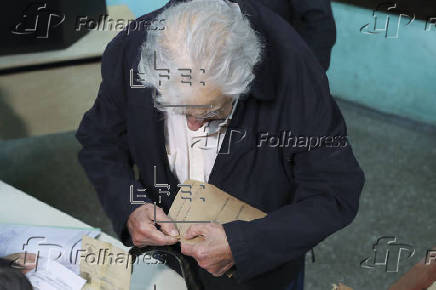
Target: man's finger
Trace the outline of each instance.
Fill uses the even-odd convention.
[[[184,235],[184,238],[188,240],[196,237],[201,235],[205,235],[207,232],[207,226],[203,224],[193,224],[195,225],[191,225],[187,230]]]
[[[181,245],[181,253],[185,255],[193,257],[194,254],[195,244],[185,243],[187,242],[182,242]]]
[[[217,277],[224,275],[232,266],[231,264],[230,264],[228,265],[227,265],[224,267],[218,270],[213,274]]]
[[[160,226],[160,229],[166,234],[175,237],[179,236],[179,233],[174,223],[169,223],[167,222],[172,220],[167,216],[163,210],[155,205],[154,206],[149,208],[152,209],[148,211],[149,218]],[[164,222],[159,222],[161,221],[166,221]]]
[[[166,235],[160,231],[156,229],[154,229],[150,234],[150,238],[154,246],[155,245],[159,246],[166,245],[170,245],[174,244],[178,241],[176,238],[169,236]]]
[[[14,253],[3,258],[10,260],[11,260],[15,267],[20,267],[23,272],[27,272],[32,269],[35,268],[36,264],[36,254],[32,253]]]
[[[137,225],[131,233],[131,236],[133,244],[138,247],[147,246],[150,240],[150,233],[153,231],[157,230],[154,226],[153,224],[143,223],[139,224],[141,225]]]
[[[157,223],[161,228],[161,230],[166,234],[175,237],[179,236],[179,233],[174,223],[170,223],[171,219],[164,213],[162,212],[158,213],[160,214],[156,213],[156,217]]]
[[[160,231],[152,224],[143,224],[140,229],[137,230],[132,236],[132,240],[135,246],[142,247],[140,246],[157,245],[155,246],[164,245],[170,245],[176,243],[178,239],[165,235]]]

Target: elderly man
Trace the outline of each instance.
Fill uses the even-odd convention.
[[[265,218],[248,221],[237,220],[224,224],[193,224],[184,236],[187,240],[203,235],[203,241],[194,245],[182,242],[182,253],[198,261],[197,270],[207,289],[301,289],[305,253],[331,234],[351,223],[357,212],[359,197],[364,181],[363,174],[346,139],[346,126],[337,105],[330,95],[327,77],[313,53],[290,25],[271,10],[254,0],[240,0],[233,2],[214,0],[172,1],[161,9],[141,17],[143,21],[165,19],[165,29],[147,31],[130,29],[122,32],[108,45],[102,60],[102,82],[95,104],[85,115],[76,136],[83,146],[79,158],[95,188],[117,234],[127,246],[170,245],[178,243],[176,226],[170,222],[155,225],[155,221],[170,221],[167,214],[181,183],[188,178],[210,183],[267,214]],[[138,72],[140,85],[130,78],[132,70]],[[232,266],[235,270],[233,279],[223,275]],[[139,173],[136,178],[133,168],[136,164]]]

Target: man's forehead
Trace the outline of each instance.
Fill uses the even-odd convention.
[[[180,105],[211,105],[223,103],[225,98],[224,98],[220,89],[215,86],[191,86],[184,84],[175,84],[175,87],[171,88],[171,90],[160,92],[164,94],[168,93],[172,95],[171,98],[177,102],[177,99],[183,100],[184,103]]]
[[[203,104],[212,104],[221,103],[223,98],[221,90],[217,88],[211,87],[207,87],[208,86],[193,91],[192,100],[188,100],[196,104],[202,103]]]

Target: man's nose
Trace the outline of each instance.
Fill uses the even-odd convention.
[[[202,127],[205,122],[206,121],[202,119],[198,119],[196,118],[191,116],[187,116],[187,120],[188,128],[193,131],[197,131],[198,129]]]

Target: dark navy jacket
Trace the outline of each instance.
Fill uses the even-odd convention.
[[[255,67],[255,79],[248,94],[241,97],[226,134],[209,179],[209,183],[268,213],[267,217],[250,222],[236,221],[224,225],[236,268],[235,278],[215,278],[199,268],[210,289],[223,289],[224,285],[237,285],[233,289],[282,289],[292,281],[304,262],[305,253],[328,236],[351,223],[358,210],[359,198],[364,182],[364,176],[345,137],[347,133],[342,115],[330,94],[327,76],[313,53],[290,24],[259,2],[251,0],[238,0],[241,10],[247,17],[265,44],[262,61]],[[103,79],[94,105],[84,116],[76,135],[83,147],[79,154],[79,158],[121,240],[127,245],[131,244],[126,224],[129,214],[140,205],[130,203],[129,185],[134,185],[134,190],[146,188],[146,202],[158,201],[159,191],[156,184],[169,184],[170,196],[163,194],[160,206],[167,212],[181,183],[169,168],[164,142],[164,121],[161,113],[154,107],[150,88],[132,88],[129,84],[129,69],[136,69],[139,61],[140,47],[146,36],[145,31],[123,31],[112,40],[104,52],[101,70]],[[155,18],[159,10],[139,18],[145,20]],[[317,139],[321,145],[309,147],[305,140],[310,140],[314,146]],[[133,166],[137,166],[140,175],[135,177]],[[154,166],[156,170],[156,181],[154,177]],[[141,199],[134,194],[134,200]]]
[[[325,70],[329,69],[331,52],[332,48],[336,41],[336,24],[332,12],[330,0],[258,0],[290,23],[293,27],[300,35],[312,50],[319,61]]]

